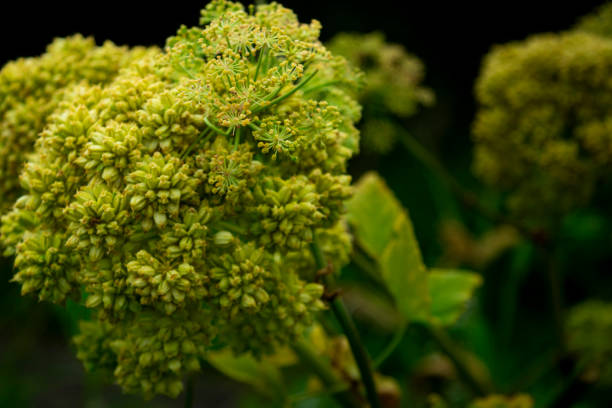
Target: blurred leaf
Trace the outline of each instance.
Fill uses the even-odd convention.
[[[424,321],[428,319],[430,306],[429,291],[427,285],[427,274],[409,216],[378,174],[370,172],[363,176],[356,186],[354,197],[347,203],[348,213],[347,217],[354,229],[356,239],[364,250],[378,262],[383,280],[395,300],[398,309],[407,321]]]
[[[476,288],[482,284],[482,280],[481,276],[475,273],[457,270],[441,269],[432,269],[429,275],[429,291],[431,298],[431,315],[432,323],[439,325],[446,326],[453,324],[465,310],[467,303],[471,298]]]
[[[388,296],[385,296],[372,289],[372,286],[367,284],[344,284],[342,287],[343,298],[346,302],[348,306],[353,312],[354,317],[367,323],[372,330],[381,330],[384,332],[391,332],[399,328],[405,320],[399,312]]]
[[[224,374],[232,379],[252,386],[256,391],[262,395],[275,400],[284,400],[286,397],[286,391],[282,375],[278,367],[270,361],[264,359],[258,360],[251,355],[245,354],[237,356],[230,351],[226,349],[207,353],[207,360],[211,365]]]
[[[428,319],[430,307],[430,299],[428,287],[427,271],[422,261],[420,251],[410,222],[406,214],[402,213],[398,217],[394,225],[393,236],[389,244],[385,249],[380,260],[380,267],[383,278],[394,297],[399,310],[408,321],[424,321]]]
[[[355,186],[355,194],[347,203],[347,219],[354,229],[356,238],[363,249],[374,259],[378,259],[392,238],[394,231],[395,222],[402,211],[401,206],[384,182],[376,173],[370,172],[365,174]]]

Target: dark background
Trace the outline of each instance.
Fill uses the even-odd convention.
[[[531,34],[568,29],[581,16],[593,10],[601,1],[560,2],[546,1],[511,1],[482,4],[475,2],[398,2],[377,0],[362,4],[351,1],[287,1],[281,3],[295,11],[301,21],[319,20],[323,24],[322,40],[326,41],[340,31],[384,31],[389,41],[400,43],[423,61],[427,72],[425,82],[436,94],[436,106],[421,112],[415,120],[415,136],[438,156],[467,185],[477,186],[469,171],[471,157],[470,128],[476,109],[472,90],[483,57],[494,44],[523,39]],[[38,304],[32,299],[19,297],[17,285],[8,282],[11,275],[10,261],[5,260],[0,267],[0,355],[0,407],[11,406],[79,407],[85,399],[93,407],[108,406],[96,403],[100,390],[99,382],[84,377],[80,364],[69,347],[66,333],[75,330],[68,314],[54,306]],[[36,4],[21,0],[4,6],[0,16],[0,65],[19,57],[39,55],[53,38],[79,33],[94,36],[99,43],[107,39],[121,45],[161,45],[181,24],[196,25],[205,1],[173,1],[155,5],[150,1],[115,1],[68,3],[59,1]],[[433,264],[440,251],[435,225],[449,195],[432,193],[431,178],[420,165],[408,160],[405,151],[398,149],[385,157],[358,158],[351,165],[351,171],[356,177],[366,169],[377,168],[410,212],[427,264]],[[517,331],[532,330],[524,343],[513,344],[513,350],[519,353],[521,347],[531,347],[534,354],[540,352],[538,345],[547,342],[546,333],[550,333],[550,311],[543,306],[548,301],[542,297],[545,279],[534,273],[519,292],[521,308],[517,313],[531,313],[533,327],[515,327]],[[227,397],[237,387],[218,377],[207,376],[197,387],[200,399],[205,394],[207,406],[225,406]],[[482,305],[495,304],[503,281],[496,282],[497,272],[485,276]],[[515,361],[512,353],[491,370],[501,379],[506,372],[520,372],[520,358]],[[570,281],[566,284],[566,293],[571,303],[583,297],[581,286],[592,286]],[[511,341],[507,338],[501,343],[488,343],[476,352],[486,358],[485,349],[491,348],[491,354],[503,354],[507,351],[498,347]],[[112,406],[136,406],[138,399],[120,399],[118,389],[112,388],[118,399]],[[180,403],[162,399],[150,406],[180,406]],[[610,268],[593,266],[600,271],[590,276],[593,283]],[[495,330],[496,314],[485,310],[484,314]],[[513,330],[505,327],[503,333]]]

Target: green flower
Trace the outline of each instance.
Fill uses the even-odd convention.
[[[401,45],[386,42],[383,33],[374,32],[368,34],[342,33],[335,36],[329,43],[329,48],[334,52],[346,57],[350,63],[365,73],[365,85],[356,92],[357,98],[364,107],[362,125],[362,142],[365,150],[384,154],[392,150],[396,141],[404,131],[401,119],[413,116],[421,106],[430,106],[434,101],[434,96],[430,89],[421,86],[424,74],[424,67],[418,59],[408,53]]]
[[[326,251],[346,254],[346,232],[337,229],[351,188],[345,165],[358,146],[358,133],[354,126],[359,108],[350,91],[358,77],[342,58],[333,56],[318,40],[320,23],[301,24],[292,12],[277,4],[259,6],[248,14],[240,4],[216,0],[203,11],[203,27],[182,28],[168,40],[165,50],[144,52],[128,64],[112,80],[98,84],[82,83],[63,93],[62,100],[47,117],[21,177],[24,193],[2,223],[3,243],[16,252],[16,279],[24,291],[58,303],[73,297],[95,312],[96,320],[82,325],[82,333],[75,338],[79,356],[89,368],[111,368],[115,379],[126,391],[175,396],[182,391],[182,378],[196,370],[212,341],[232,348],[235,352],[268,353],[297,339],[312,323],[314,314],[324,308],[321,285],[315,282],[311,255],[305,250],[319,232]],[[316,92],[307,89],[318,83]]]
[[[612,71],[612,40],[583,32],[567,32],[559,34],[544,34],[533,36],[524,41],[495,47],[485,59],[476,87],[476,95],[480,105],[473,129],[475,148],[474,168],[477,175],[487,182],[508,192],[508,206],[515,215],[523,217],[528,223],[546,225],[575,207],[589,203],[595,184],[609,176],[609,169],[612,162],[612,139],[609,131],[612,118],[612,101],[609,97],[610,83],[609,76]]]

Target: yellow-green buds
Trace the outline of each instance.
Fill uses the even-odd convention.
[[[106,84],[116,76],[120,69],[147,52],[143,47],[130,50],[125,47],[118,47],[108,41],[101,46],[97,46],[92,38],[87,38],[77,35],[63,39],[57,39],[47,47],[46,53],[39,57],[19,59],[4,66],[0,72],[0,208],[3,213],[9,209],[20,193],[18,178],[19,172],[28,155],[32,150],[39,133],[44,127],[48,118],[72,89],[79,84]],[[87,121],[83,121],[80,127],[81,131],[87,128]],[[75,128],[68,131],[75,132]]]
[[[115,77],[97,84],[84,82],[69,88],[45,119],[34,152],[30,155],[20,178],[25,192],[2,222],[2,242],[16,254],[16,280],[25,292],[59,303],[72,296],[96,313],[96,322],[82,324],[82,333],[74,339],[85,366],[111,368],[115,379],[126,391],[175,396],[181,392],[184,375],[196,370],[212,339],[239,352],[266,353],[295,340],[312,322],[314,314],[323,308],[323,288],[304,269],[315,268],[306,249],[318,231],[328,253],[344,253],[347,235],[338,227],[344,204],[351,192],[345,164],[358,147],[358,133],[354,126],[360,108],[349,92],[358,77],[342,58],[333,56],[318,40],[320,23],[301,24],[292,12],[277,4],[261,5],[248,14],[240,4],[216,0],[203,11],[203,27],[183,28],[167,41],[166,51],[151,50],[130,61]]]
[[[364,108],[362,126],[362,142],[365,149],[378,153],[387,153],[392,149],[396,141],[405,130],[397,121],[415,114],[420,105],[427,106],[433,104],[434,98],[432,91],[420,85],[424,75],[424,67],[417,58],[407,53],[401,45],[386,42],[383,33],[375,32],[370,34],[340,33],[329,42],[329,46],[332,51],[346,57],[352,65],[364,71],[365,75],[365,84],[356,95]]]
[[[603,385],[612,385],[612,347],[610,340],[612,333],[612,303],[595,300],[591,300],[575,306],[569,311],[566,326],[568,349],[586,366],[589,373],[590,380]]]
[[[519,394],[511,396],[498,395],[494,394],[474,400],[469,406],[469,408],[531,408],[535,405],[532,397],[526,394]]]
[[[607,94],[611,85],[609,77],[612,72],[612,40],[583,32],[536,35],[524,41],[495,47],[484,61],[482,71],[476,86],[476,93],[480,108],[474,124],[475,156],[474,169],[479,177],[509,192],[508,205],[513,212],[526,218],[528,222],[546,224],[575,207],[587,203],[597,182],[608,176],[612,157],[612,141],[609,130],[612,105]]]

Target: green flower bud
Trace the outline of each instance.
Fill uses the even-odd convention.
[[[129,61],[110,80],[75,85],[46,117],[37,144],[22,173],[24,194],[13,211],[3,219],[2,239],[16,254],[16,280],[25,292],[59,303],[86,293],[81,302],[93,311],[96,320],[84,325],[79,338],[79,357],[87,364],[105,363],[122,389],[152,397],[156,392],[175,397],[182,389],[182,380],[189,372],[199,370],[199,361],[213,342],[227,345],[236,352],[268,353],[299,338],[322,307],[320,285],[312,286],[302,268],[313,260],[307,249],[316,232],[323,237],[337,225],[350,190],[345,164],[357,148],[355,102],[344,89],[356,84],[356,75],[343,59],[332,55],[319,41],[319,23],[301,24],[292,12],[277,4],[260,5],[248,13],[238,4],[217,0],[206,10],[205,27],[182,28],[168,40],[164,52],[155,49]],[[313,88],[327,83],[325,93]]]
[[[225,246],[231,243],[233,239],[233,236],[231,232],[227,231],[218,231],[214,236],[214,241],[215,245],[221,246]]]

